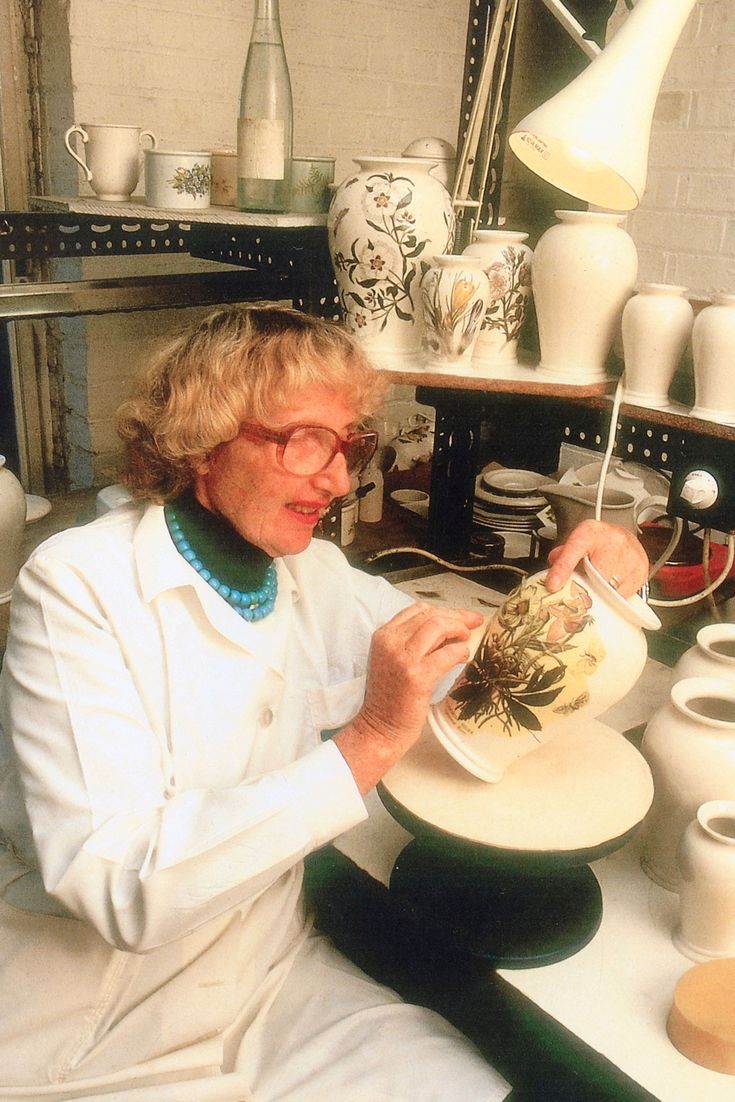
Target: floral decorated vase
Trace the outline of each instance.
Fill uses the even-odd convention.
[[[528,300],[531,293],[531,275],[532,249],[524,243],[528,237],[528,233],[501,229],[488,229],[474,231],[472,243],[465,248],[464,255],[481,257],[489,282],[489,299],[474,353],[475,365],[482,371],[515,367],[518,362],[518,347],[520,335],[527,313]]]
[[[427,370],[472,373],[473,354],[487,306],[489,282],[480,258],[449,254],[435,257],[433,264],[425,274],[422,285],[424,325],[424,365]]]
[[[559,731],[577,725],[580,718],[595,718],[619,700],[632,688],[642,672],[648,655],[644,630],[661,627],[657,615],[637,596],[625,599],[607,583],[587,559],[582,570],[574,573],[563,589],[553,594],[544,587],[545,571],[527,578],[511,593],[488,624],[473,657],[443,701],[430,709],[429,726],[448,752],[471,773],[485,781],[496,782],[515,760],[529,753]]]
[[[327,218],[328,242],[346,328],[359,340],[378,368],[406,370],[419,369],[422,355],[423,318],[420,285],[435,256],[451,250],[454,234],[454,216],[450,194],[440,181],[430,173],[436,162],[418,157],[356,157],[359,171],[341,182],[335,190]]]

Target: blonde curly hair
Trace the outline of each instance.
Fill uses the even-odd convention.
[[[350,335],[337,324],[275,304],[218,309],[168,343],[155,357],[135,394],[118,410],[117,429],[123,442],[122,481],[135,495],[162,502],[178,496],[192,481],[196,469],[216,447],[236,437],[242,422],[250,419],[272,425],[301,391],[310,386],[324,387],[349,396],[359,419],[373,413],[385,394],[386,384]]]

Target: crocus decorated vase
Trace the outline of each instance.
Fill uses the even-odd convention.
[[[359,171],[342,181],[335,190],[327,218],[328,242],[346,328],[357,338],[378,368],[404,370],[421,368],[423,321],[420,284],[436,255],[451,251],[454,234],[454,216],[450,194],[440,181],[430,173],[435,161],[414,157],[356,157]]]
[[[672,669],[672,682],[678,681],[689,677],[709,677],[729,679],[735,684],[735,624],[722,622],[704,626],[697,632],[695,644],[683,653]]]
[[[670,890],[677,891],[680,883],[677,852],[684,831],[703,803],[712,800],[735,798],[735,682],[719,678],[691,677],[676,682],[671,688],[669,701],[655,712],[645,729],[641,750],[649,765],[654,779],[654,801],[642,827],[641,840],[641,866],[650,879]]]
[[[594,718],[621,699],[637,681],[646,663],[647,645],[644,630],[661,627],[657,616],[638,596],[623,598],[586,559],[581,570],[574,573],[563,589],[553,594],[544,586],[545,571],[527,578],[511,593],[489,623],[472,658],[442,702],[430,708],[429,725],[438,739],[454,758],[474,775],[489,782],[499,781],[510,763],[530,752],[559,731],[578,724],[579,718]]]
[[[478,338],[488,299],[488,280],[480,258],[461,255],[446,254],[437,256],[425,275],[421,287],[424,321],[424,365],[428,370],[471,373],[473,353]]]
[[[674,934],[674,944],[688,957],[696,961],[735,956],[735,799],[708,801],[699,807],[694,818],[684,830],[677,857],[680,876],[679,897],[679,922]]]
[[[465,248],[464,255],[480,257],[489,281],[489,300],[474,353],[475,366],[483,373],[492,373],[494,369],[512,368],[517,365],[519,337],[527,314],[528,299],[531,294],[531,267],[533,252],[525,243],[528,233],[501,229],[488,229],[474,231],[472,243]]]
[[[694,314],[693,307],[686,297],[686,287],[654,283],[643,283],[625,305],[622,316],[622,335],[625,369],[624,400],[649,408],[665,408],[669,403],[669,390],[677,367],[691,337]]]
[[[695,404],[691,411],[692,416],[718,423],[735,424],[735,374],[732,369],[735,352],[735,294],[723,294],[714,295],[711,305],[704,308],[694,321],[692,339],[695,396]]]
[[[625,215],[610,212],[557,210],[558,223],[544,232],[534,250],[532,281],[540,348],[539,374],[559,381],[579,385],[607,379],[606,360],[620,329],[623,308],[634,290],[638,267],[637,251],[632,239],[620,224]]]
[[[20,482],[6,465],[5,457],[0,455],[0,603],[5,603],[10,600],[12,587],[22,562],[22,544],[26,521],[27,506],[25,493]]]

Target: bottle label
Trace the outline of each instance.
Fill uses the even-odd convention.
[[[239,120],[238,129],[238,177],[245,179],[257,179],[280,180],[285,177],[286,127],[283,119],[244,118]]]

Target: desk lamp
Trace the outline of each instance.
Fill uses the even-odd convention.
[[[526,166],[550,184],[579,199],[615,211],[631,211],[640,203],[646,183],[649,140],[654,109],[663,76],[679,37],[697,0],[640,0],[610,42],[574,81],[519,122],[508,139],[511,150]]]

